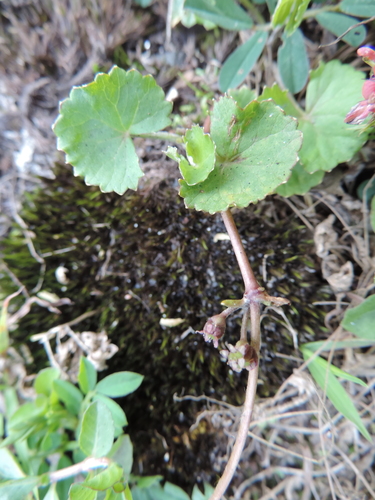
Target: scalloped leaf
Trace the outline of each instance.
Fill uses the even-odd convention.
[[[185,137],[186,151],[188,160],[183,156],[178,153],[176,148],[172,147],[167,148],[166,155],[179,163],[179,168],[184,179],[188,185],[194,185],[205,180],[214,167],[215,163],[215,146],[209,134],[205,134],[202,127],[194,126],[186,132]]]
[[[289,197],[293,195],[303,195],[307,193],[310,189],[322,182],[325,172],[320,170],[313,173],[308,173],[299,162],[292,168],[292,173],[290,177],[286,183],[281,185],[276,189],[276,193],[284,197]]]
[[[302,136],[296,129],[297,123],[294,118],[286,116],[282,110],[271,101],[253,101],[242,110],[234,100],[228,97],[223,97],[214,106],[211,124],[211,137],[216,145],[216,160],[215,167],[204,182],[189,187],[185,180],[180,180],[181,187],[180,194],[185,200],[187,207],[212,213],[223,211],[233,206],[244,207],[265,197],[288,178],[291,169],[297,161],[297,153],[302,143]]]
[[[69,97],[61,103],[59,116],[52,128],[58,138],[57,147],[66,153],[66,162],[74,166],[74,174],[84,176],[86,184],[99,186],[103,192],[115,192],[122,195],[127,189],[137,189],[138,180],[143,174],[130,136],[156,132],[170,125],[169,115],[173,104],[164,100],[164,93],[151,76],[143,76],[135,70],[126,71],[115,66],[108,74],[99,73],[93,82],[87,85],[73,88]]]
[[[303,132],[303,144],[299,155],[301,164],[308,173],[313,173],[319,170],[330,171],[340,163],[350,160],[368,138],[366,133],[359,134],[360,127],[352,125],[348,126],[344,121],[347,112],[358,102],[362,99],[363,73],[356,70],[349,65],[344,65],[335,60],[326,64],[322,64],[315,70],[310,73],[310,80],[307,86],[306,95],[306,107],[305,112],[295,107],[289,99],[286,92],[281,91],[277,85],[265,90],[258,100],[271,98],[289,114],[298,118],[298,129]]]

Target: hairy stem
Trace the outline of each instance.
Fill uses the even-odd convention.
[[[220,500],[225,493],[234,475],[242,454],[245,445],[254,405],[256,393],[258,376],[258,363],[255,368],[249,371],[248,381],[245,399],[238,431],[231,455],[223,473],[210,499],[211,500]],[[222,215],[228,234],[230,237],[232,244],[245,285],[245,294],[248,293],[251,297],[251,292],[259,289],[259,285],[252,270],[230,210],[228,208]],[[251,344],[258,356],[260,347],[260,306],[259,302],[250,300],[251,340]],[[246,338],[249,319],[249,310],[246,309],[242,318],[241,335],[241,339]]]
[[[232,214],[228,208],[226,211],[221,212],[222,217],[227,231],[231,241],[242,276],[244,281],[245,289],[245,294],[256,290],[260,287],[256,279],[251,267],[244,248],[239,234],[233,218]]]

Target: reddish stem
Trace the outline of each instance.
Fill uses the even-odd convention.
[[[226,211],[221,212],[222,217],[233,247],[241,273],[244,281],[245,289],[245,295],[260,288],[260,286],[257,281],[251,267],[244,248],[239,234],[233,218],[232,214],[228,208]]]

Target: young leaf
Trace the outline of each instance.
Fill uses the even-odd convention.
[[[326,394],[328,398],[339,412],[347,419],[354,423],[363,436],[371,442],[371,437],[363,423],[348,393],[344,389],[331,370],[327,361],[319,357],[315,357],[308,365],[309,370],[317,383]],[[301,348],[305,361],[309,360],[313,354],[312,352],[305,348]]]
[[[272,24],[274,27],[286,24],[286,34],[291,35],[297,29],[301,22],[304,14],[309,4],[310,0],[301,0],[297,1],[293,0],[279,0],[278,2],[272,18]]]
[[[322,182],[325,172],[320,170],[316,172],[312,173],[307,172],[302,165],[298,162],[292,169],[292,173],[290,177],[287,182],[281,185],[276,189],[276,193],[284,197],[289,197],[293,195],[303,195],[308,192],[311,188],[316,186]]]
[[[368,18],[374,16],[374,0],[342,0],[340,3],[340,9],[341,11],[351,15],[356,16]]]
[[[374,328],[375,320],[375,294],[366,299],[363,303],[352,309],[348,309],[345,313],[341,326],[350,332],[363,339],[371,340],[375,342],[375,332]]]
[[[358,23],[358,19],[340,13],[332,12],[324,12],[317,15],[316,18],[320,25],[337,36],[340,36],[353,25]],[[356,29],[349,31],[343,38],[343,40],[353,47],[357,47],[362,44],[366,37],[367,32],[365,27],[362,25],[356,27]]]
[[[97,374],[96,370],[91,362],[86,358],[82,356],[80,359],[80,363],[78,377],[78,383],[81,390],[85,395],[90,391],[94,390],[97,382]]]
[[[232,0],[216,0],[213,2],[210,0],[185,0],[184,8],[191,11],[198,16],[204,19],[206,19],[223,28],[230,30],[245,30],[251,28],[253,24],[252,20],[242,8]]]
[[[31,491],[38,485],[40,481],[39,477],[33,476],[29,476],[24,478],[0,482],[0,496],[1,500],[24,500]]]
[[[43,394],[49,396],[53,388],[53,381],[57,379],[60,375],[60,371],[56,368],[49,367],[44,369],[39,372],[34,382],[34,388],[37,394]]]
[[[111,487],[121,479],[123,475],[123,469],[113,462],[106,469],[99,471],[94,477],[85,480],[84,484],[92,489],[96,490],[103,491]]]
[[[185,137],[186,151],[188,159],[178,153],[176,148],[172,147],[168,147],[166,155],[179,163],[179,168],[184,179],[188,185],[194,185],[205,180],[210,172],[213,170],[215,162],[215,146],[211,138],[208,134],[205,134],[202,128],[198,126],[194,126],[186,132]]]
[[[270,101],[253,101],[242,110],[232,98],[224,97],[215,103],[212,115],[211,136],[216,145],[216,166],[205,181],[194,186],[189,186],[182,179],[180,193],[188,207],[213,213],[225,210],[231,206],[244,207],[263,198],[289,177],[291,169],[297,160],[297,153],[301,143],[301,135],[296,130],[296,121],[290,117],[285,116],[281,109]]]
[[[298,28],[290,37],[286,37],[283,44],[278,51],[278,66],[281,77],[286,88],[293,94],[295,94],[301,91],[307,82],[309,70],[309,61],[305,45],[304,38],[301,31]]]
[[[83,415],[81,429],[79,437],[79,446],[86,455],[96,457],[98,458],[106,455],[110,450],[113,444],[114,438],[114,422],[110,411],[105,404],[99,401],[95,401],[89,406]]]
[[[58,148],[66,153],[66,161],[74,166],[75,175],[83,175],[87,184],[99,186],[103,192],[113,191],[122,195],[128,188],[137,189],[138,181],[142,174],[131,136],[155,132],[167,127],[170,122],[168,117],[171,110],[172,104],[164,100],[164,93],[151,76],[143,76],[135,70],[126,71],[114,66],[108,74],[98,74],[93,82],[87,85],[73,88],[68,99],[61,103],[59,116],[53,127],[54,131],[58,138]]]
[[[83,400],[83,396],[79,389],[71,383],[67,381],[57,379],[53,381],[53,386],[59,398],[65,405],[69,412],[73,413],[74,415],[78,415]]]
[[[123,371],[112,374],[106,377],[99,382],[96,387],[97,392],[113,398],[118,397],[122,397],[127,395],[135,391],[140,385],[142,383],[143,377],[142,375],[132,372]]]
[[[219,87],[222,92],[226,92],[230,88],[234,88],[240,85],[245,79],[257,61],[267,41],[267,33],[263,32],[256,32],[242,45],[235,50],[226,60],[220,71],[219,80]]]

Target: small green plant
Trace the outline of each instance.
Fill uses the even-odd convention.
[[[310,178],[315,174],[315,182],[340,162],[350,159],[367,138],[358,134],[358,128],[348,126],[343,122],[348,109],[359,99],[363,76],[349,66],[333,61],[312,72],[307,89],[305,110],[301,109],[286,91],[282,91],[277,85],[267,89],[256,99],[247,89],[240,89],[215,101],[210,117],[204,128],[196,125],[182,134],[161,131],[170,124],[171,104],[164,100],[164,94],[151,76],[142,77],[136,70],[125,71],[115,67],[107,74],[99,74],[92,83],[72,90],[69,98],[61,104],[60,114],[53,128],[58,138],[58,148],[66,153],[66,160],[74,166],[75,175],[83,175],[88,184],[98,185],[102,191],[113,191],[122,195],[128,188],[135,189],[142,173],[132,140],[136,136],[172,141],[180,147],[168,147],[166,155],[178,162],[181,174],[180,193],[187,207],[212,214],[220,212],[232,244],[244,282],[244,294],[242,298],[221,301],[225,309],[208,320],[201,333],[207,342],[212,342],[235,371],[248,370],[248,385],[242,420],[236,443],[226,468],[211,498],[218,499],[223,495],[232,477],[243,448],[255,398],[260,344],[260,304],[279,306],[288,304],[288,300],[278,297],[270,297],[260,285],[254,275],[245,252],[230,209],[234,207],[243,208],[264,198],[274,192],[297,192],[296,183],[304,193],[313,185]],[[227,318],[235,312],[242,314],[242,326],[239,340],[235,345],[227,344],[223,350],[220,345],[225,333]],[[318,379],[331,374],[342,376],[336,369],[327,369],[322,358],[310,360],[314,377]],[[352,419],[369,440],[369,436],[354,407]],[[302,350],[306,360],[312,358],[314,349],[309,345]],[[339,381],[329,378],[330,386]],[[327,390],[328,397],[332,397],[332,390]]]

